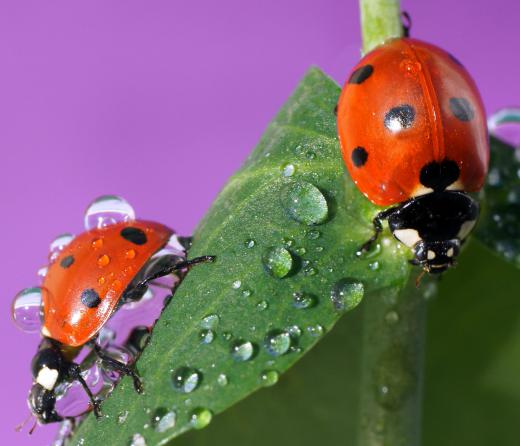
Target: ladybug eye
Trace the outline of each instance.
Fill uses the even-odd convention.
[[[394,107],[387,112],[384,119],[384,124],[386,128],[394,132],[411,127],[415,118],[415,111],[413,107],[407,104]]]
[[[85,212],[84,223],[87,230],[98,228],[103,228],[107,226],[121,222],[127,222],[135,219],[135,212],[128,202],[122,198],[114,195],[106,195],[97,198],[88,206]]]

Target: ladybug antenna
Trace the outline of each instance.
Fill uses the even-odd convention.
[[[412,21],[411,17],[409,13],[405,11],[401,11],[401,22],[403,30],[403,36],[406,38],[410,37],[410,32],[412,25]]]
[[[422,270],[417,277],[415,283],[417,289],[418,287],[419,289],[420,283],[426,272],[425,270]]]
[[[16,426],[15,429],[16,432],[20,432],[23,428],[29,421],[34,415],[31,413],[29,413],[29,414],[24,421],[23,421]]]
[[[37,421],[35,418],[34,423],[32,427],[29,432],[29,435],[32,435],[38,424],[37,425]]]

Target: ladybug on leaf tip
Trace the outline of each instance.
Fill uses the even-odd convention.
[[[141,300],[153,280],[171,274],[177,274],[181,279],[186,270],[196,264],[214,261],[214,256],[202,256],[187,260],[184,254],[192,239],[177,237],[172,230],[162,224],[129,218],[92,228],[74,238],[57,253],[51,256],[51,262],[45,275],[41,289],[42,301],[42,339],[31,365],[34,382],[28,398],[29,408],[39,423],[44,424],[74,418],[61,416],[55,409],[56,397],[55,390],[61,383],[78,381],[87,394],[95,415],[100,416],[99,404],[82,376],[80,367],[74,360],[84,346],[92,348],[102,365],[133,378],[135,390],[142,393],[142,382],[133,367],[113,358],[96,342],[98,333],[121,305]],[[173,244],[176,248],[169,253],[162,249]],[[120,197],[107,196],[111,201],[116,198],[125,203]]]
[[[441,273],[453,265],[462,245],[476,223],[479,213],[479,204],[467,193],[479,191],[483,185],[489,162],[489,146],[484,108],[476,85],[462,64],[450,54],[433,45],[412,38],[401,38],[388,41],[367,54],[354,68],[342,90],[336,110],[338,131],[343,158],[353,180],[362,193],[373,203],[380,206],[391,206],[377,214],[373,221],[375,234],[358,250],[360,254],[369,250],[383,229],[382,222],[387,219],[391,231],[396,239],[413,250],[414,257],[411,263],[430,273]]]

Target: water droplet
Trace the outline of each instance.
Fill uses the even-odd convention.
[[[123,198],[113,195],[106,195],[97,198],[88,206],[85,212],[84,223],[86,229],[89,230],[96,228],[102,228],[120,222],[130,221],[135,219],[135,213],[132,207]]]
[[[246,361],[252,358],[254,353],[254,345],[250,342],[241,340],[234,343],[231,348],[231,354],[233,358],[237,361]]]
[[[397,323],[398,321],[399,323],[399,316],[397,312],[395,311],[389,311],[385,316],[385,320],[388,324],[392,325]]]
[[[324,249],[323,246],[316,246],[315,249],[316,252],[323,252]]]
[[[280,330],[274,330],[267,334],[264,340],[264,345],[268,353],[274,356],[279,356],[285,354],[289,349],[291,345],[291,338],[288,332]]]
[[[45,266],[38,269],[37,274],[37,276],[43,279],[47,275],[48,269],[48,268],[49,267]]]
[[[338,311],[349,311],[356,307],[361,301],[364,295],[364,284],[356,280],[344,278],[335,283],[332,288],[330,294],[333,306]]]
[[[302,255],[306,254],[307,251],[306,250],[304,247],[298,247],[300,248],[296,248],[295,251],[298,255]]]
[[[136,251],[134,249],[130,249],[125,252],[125,258],[130,260],[135,258],[136,254]]]
[[[272,386],[278,382],[279,376],[278,372],[274,370],[266,370],[261,373],[260,378],[261,385],[265,387],[269,387]]]
[[[293,164],[289,163],[282,166],[282,175],[285,177],[291,177],[295,172],[295,167]]]
[[[312,295],[307,293],[301,292],[296,292],[292,294],[293,298],[293,306],[296,308],[301,309],[305,309],[310,308],[315,305],[316,301],[316,298]]]
[[[302,332],[300,328],[296,325],[294,325],[287,327],[286,330],[290,335],[293,338],[298,338],[301,336]]]
[[[233,337],[232,333],[225,331],[227,332],[222,332],[222,335],[223,339],[227,340],[228,341],[232,339]]]
[[[97,238],[92,241],[91,245],[93,249],[99,249],[103,247],[104,246],[104,242],[103,238]]]
[[[103,254],[98,258],[97,263],[99,267],[103,267],[107,266],[110,262],[110,258],[107,254]]]
[[[256,304],[256,308],[262,311],[266,310],[268,308],[268,304],[267,301],[263,300]]]
[[[214,332],[210,329],[204,329],[199,333],[199,337],[200,337],[202,343],[207,344],[209,344],[213,342],[215,336]]]
[[[209,329],[216,329],[219,323],[220,319],[218,315],[216,314],[209,314],[203,318],[200,324],[202,328]]]
[[[202,379],[201,373],[197,370],[193,368],[189,367],[181,367],[173,372],[172,376],[172,380],[173,386],[177,391],[185,393],[190,393],[194,391],[199,385]]]
[[[15,297],[13,301],[11,310],[12,318],[17,328],[27,333],[37,333],[40,329],[41,325],[42,299],[42,290],[38,287],[33,287],[31,288],[27,288],[19,292]]]
[[[165,408],[157,408],[152,417],[152,424],[156,432],[162,433],[166,431],[175,427],[176,421],[176,413],[173,411],[169,411]]]
[[[204,428],[211,422],[212,418],[212,412],[205,408],[196,408],[191,412],[190,417],[190,424],[196,429],[200,429]]]
[[[244,289],[242,292],[242,296],[246,298],[251,296],[252,292],[252,291],[248,289]]]
[[[245,241],[245,244],[246,248],[250,249],[254,247],[256,243],[255,240],[251,239],[249,239]]]
[[[229,381],[228,382],[228,377],[224,374],[222,373],[218,375],[217,379],[217,383],[221,386],[223,387],[227,385]]]
[[[376,261],[368,263],[368,266],[371,271],[376,271],[380,269],[380,262]]]
[[[284,248],[280,247],[272,247],[267,250],[264,254],[262,258],[263,263],[266,270],[273,276],[277,278],[282,278],[286,276],[291,270],[293,266],[293,260],[292,256],[288,250]]]
[[[306,329],[309,335],[313,336],[314,337],[319,337],[323,335],[324,330],[322,326],[318,324],[315,325],[307,326]]]
[[[119,413],[117,417],[117,422],[120,424],[124,424],[126,421],[128,417],[129,413],[130,412],[126,410],[124,411]]]
[[[146,442],[144,438],[141,434],[137,433],[133,435],[131,441],[130,446],[146,446]]]
[[[242,284],[240,280],[235,280],[232,284],[232,288],[234,289],[238,289],[240,288]]]
[[[307,266],[303,268],[303,274],[306,276],[313,276],[317,274],[317,270],[313,267],[311,266]]]
[[[326,199],[319,189],[310,183],[301,181],[295,182],[287,186],[284,191],[282,201],[284,207],[289,216],[298,222],[308,225],[313,225],[325,222],[328,216],[328,207]]]
[[[58,236],[51,242],[49,250],[49,261],[52,262],[56,259],[61,251],[74,239],[74,235],[69,233],[65,233]]]
[[[316,230],[311,230],[307,232],[307,238],[314,240],[318,239],[321,235],[320,231]]]

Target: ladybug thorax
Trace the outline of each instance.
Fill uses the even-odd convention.
[[[153,254],[165,246],[174,231],[158,223],[135,220],[111,225],[104,228],[98,228],[82,233],[65,246],[49,267],[42,286],[43,310],[43,319],[42,334],[66,345],[75,346],[82,345],[95,336],[114,311],[123,293],[133,279],[149,260]]]

